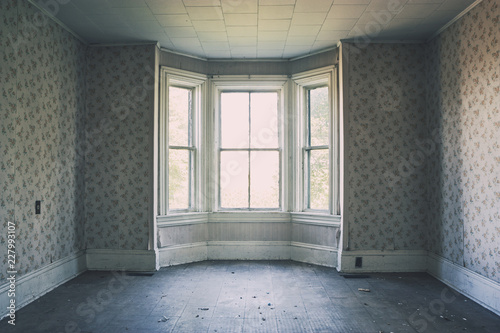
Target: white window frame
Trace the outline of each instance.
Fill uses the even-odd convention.
[[[294,143],[295,148],[294,153],[295,157],[294,162],[295,169],[294,176],[296,188],[294,192],[295,196],[293,200],[294,211],[333,215],[340,215],[339,192],[339,126],[338,103],[337,74],[337,69],[333,66],[296,74],[292,76],[294,87],[295,120]],[[308,168],[305,164],[305,152],[307,144],[308,121],[307,114],[308,110],[306,94],[308,90],[327,85],[329,93],[330,116],[329,143],[329,206],[328,210],[321,210],[309,209],[307,203],[308,198],[306,173]]]
[[[160,141],[159,147],[160,151],[159,170],[159,215],[166,215],[186,213],[203,210],[203,195],[202,197],[204,183],[202,170],[205,163],[203,159],[202,151],[204,147],[201,128],[201,124],[204,120],[204,116],[206,89],[206,76],[190,72],[162,66],[161,70],[160,117],[159,139]],[[190,193],[190,199],[191,205],[188,209],[174,210],[169,210],[168,171],[169,141],[168,130],[169,126],[168,122],[169,118],[169,87],[172,86],[192,89],[193,110],[192,119],[192,128],[193,134],[191,171],[192,175]]]
[[[287,96],[288,77],[282,76],[267,75],[265,76],[218,76],[210,80],[211,98],[210,98],[212,114],[210,135],[209,142],[213,142],[213,149],[210,155],[211,161],[211,188],[209,192],[213,195],[211,202],[213,212],[266,212],[287,211],[288,207],[288,168],[287,163],[288,159],[287,116]],[[223,92],[263,92],[270,91],[278,93],[279,106],[278,115],[278,125],[280,133],[279,144],[281,149],[280,158],[280,200],[279,207],[275,208],[224,208],[220,206],[220,153],[220,94]]]

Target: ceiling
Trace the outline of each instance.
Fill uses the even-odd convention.
[[[339,40],[381,41],[425,41],[465,10],[481,1],[469,0],[54,0],[29,0],[34,4],[48,12],[75,34],[89,44],[113,44],[158,42],[162,48],[208,59],[238,59],[271,58],[288,59],[313,53],[336,46]]]

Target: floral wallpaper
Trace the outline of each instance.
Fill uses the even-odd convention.
[[[427,45],[427,104],[429,111],[428,127],[437,127],[436,143],[439,154],[431,163],[429,169],[430,202],[431,208],[430,225],[428,234],[430,251],[500,283],[500,58],[500,2],[493,0],[485,0],[438,36]]]
[[[83,120],[85,105],[85,45],[80,42],[25,1],[19,0],[8,0],[0,2],[0,16],[2,27],[0,36],[2,64],[0,71],[1,88],[0,109],[0,179],[1,193],[0,210],[2,231],[0,235],[0,255],[2,267],[6,267],[7,253],[6,238],[8,221],[16,223],[16,255],[18,276],[28,273],[56,260],[66,257],[84,248],[84,232],[83,225],[84,207],[81,199],[84,185],[83,172],[83,154],[78,148],[78,143],[84,139]],[[34,215],[35,200],[42,200],[41,214]],[[5,269],[0,274],[1,279],[5,278]]]
[[[428,157],[422,148],[426,134],[425,75],[425,61],[424,46],[420,44],[376,44],[364,45],[348,44],[349,67],[348,72],[349,124],[348,139],[349,145],[346,150],[348,157],[348,216],[349,240],[348,246],[350,250],[401,250],[426,249],[426,215],[427,207],[426,192],[425,161]]]
[[[152,218],[152,197],[153,131],[155,44],[142,46],[88,47],[86,136],[85,195],[86,223],[85,227],[87,248],[96,249],[114,249],[143,250],[148,248],[149,236],[149,224]]]

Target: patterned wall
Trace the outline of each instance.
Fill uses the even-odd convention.
[[[431,213],[429,235],[431,251],[491,279],[500,282],[500,94],[500,3],[494,0],[485,0],[429,43],[427,48],[428,76],[428,87],[427,102],[430,113],[428,125],[440,129],[436,138],[439,156],[432,161],[430,168],[430,191]]]
[[[0,255],[2,267],[6,267],[7,253],[6,239],[7,221],[15,222],[17,227],[17,238],[16,247],[18,276],[35,270],[51,262],[68,256],[84,248],[84,234],[83,225],[84,207],[81,198],[83,194],[83,154],[78,145],[84,138],[83,124],[85,89],[85,46],[26,2],[19,0],[7,0],[0,3],[0,16],[2,27],[0,36],[2,64],[0,71],[1,88],[0,123],[0,176],[1,195],[0,208],[2,231],[0,235]],[[43,200],[41,215],[34,215],[35,200]],[[1,270],[0,278],[4,278],[5,270]]]
[[[152,136],[153,126],[155,45],[111,47],[89,47],[88,52],[86,137],[85,198],[86,220],[86,246],[91,249],[112,249],[143,250],[148,248],[149,234],[149,224],[152,217],[152,192],[151,171],[153,160]]]
[[[424,46],[420,44],[377,44],[363,45],[349,44],[348,93],[349,101],[348,178],[348,200],[349,250],[402,250],[425,249],[426,245],[427,212],[426,191],[425,162],[429,157],[424,145],[426,136],[425,125],[426,116],[425,95],[425,63]]]

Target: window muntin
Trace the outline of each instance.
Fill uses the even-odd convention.
[[[279,123],[279,93],[275,91],[220,91],[220,99],[219,162],[219,209],[243,209],[247,210],[260,209],[281,209],[281,155]]]

